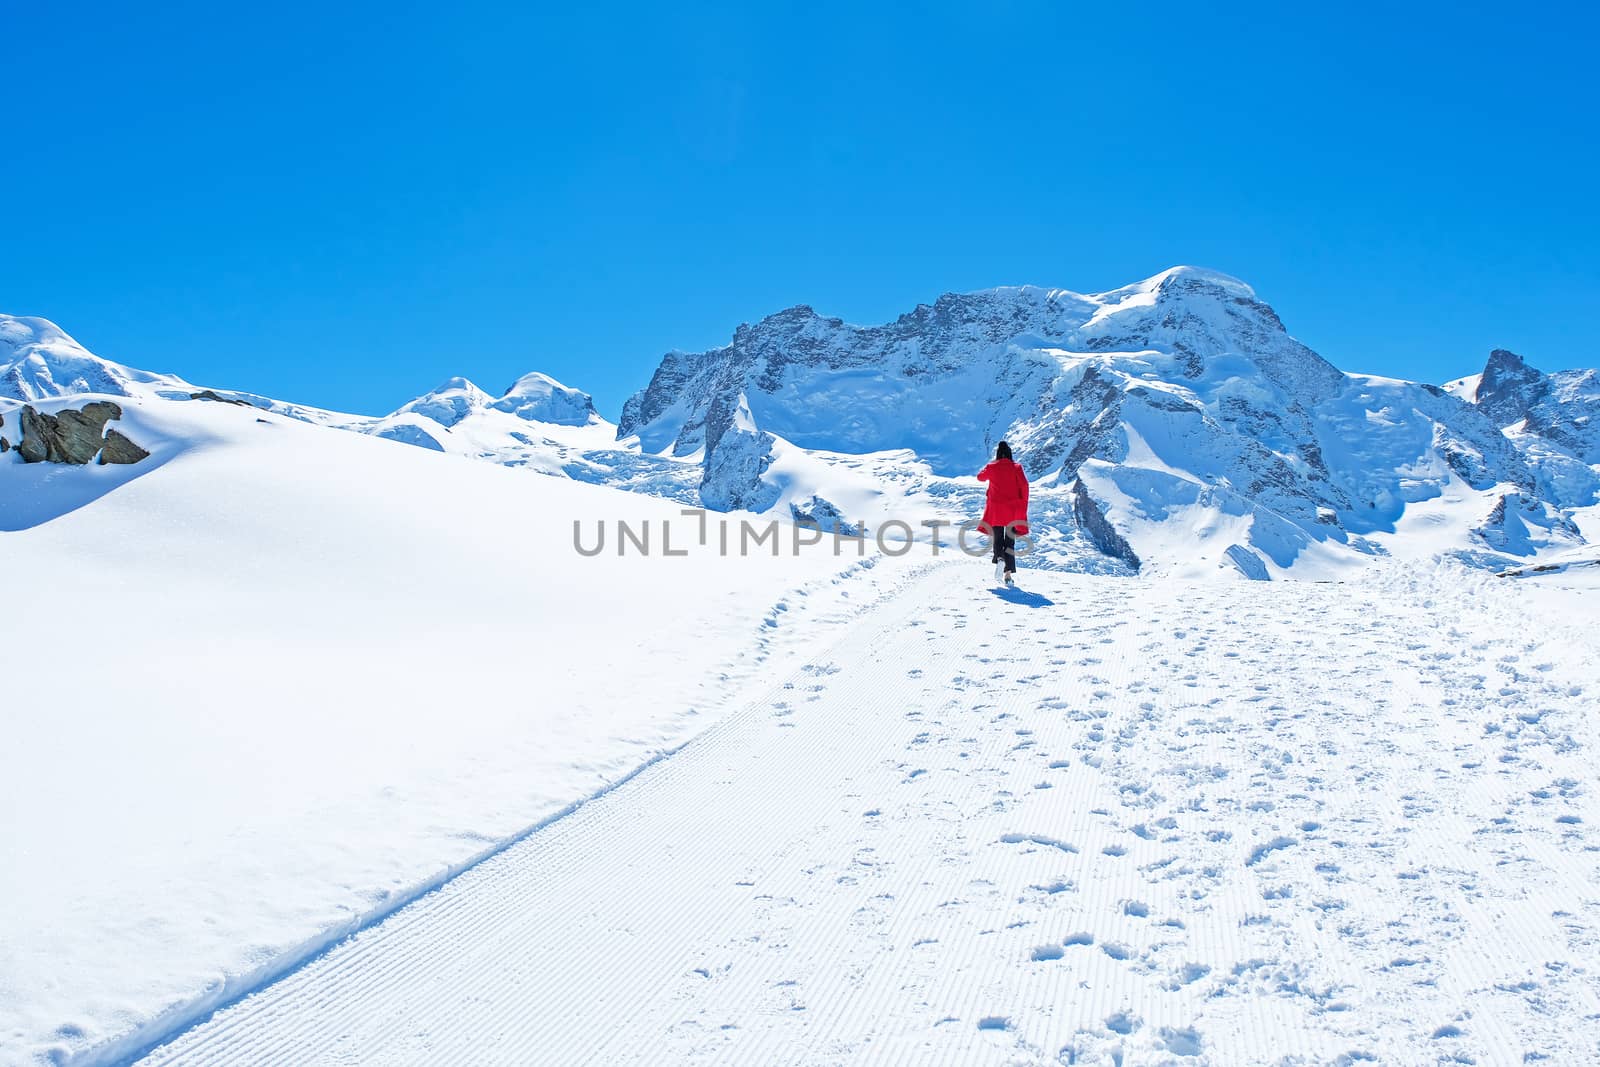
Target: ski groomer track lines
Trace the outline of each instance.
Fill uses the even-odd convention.
[[[148,1055],[147,1064],[877,1064],[1417,1062],[1593,1062],[1600,1057],[1600,900],[1594,779],[1596,678],[1569,676],[1512,606],[1479,616],[1395,607],[1419,592],[1405,587],[1149,582],[1024,573],[1027,592],[973,589],[973,567],[936,567],[772,693],[643,773]]]

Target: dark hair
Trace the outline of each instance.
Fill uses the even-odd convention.
[[[1012,452],[1010,446],[1006,441],[1002,440],[998,444],[996,452],[996,459],[1012,459]]]

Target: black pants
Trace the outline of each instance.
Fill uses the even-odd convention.
[[[1016,572],[1015,537],[1010,530],[1004,527],[998,527],[993,530],[991,538],[992,546],[992,561],[997,563],[1003,560],[1005,564],[1005,572],[1010,573]]]

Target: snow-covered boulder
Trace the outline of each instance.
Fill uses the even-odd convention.
[[[108,428],[107,423],[122,418],[122,409],[111,401],[92,401],[77,409],[63,407],[52,414],[38,411],[31,405],[22,405],[19,414],[21,436],[16,450],[23,463],[49,462],[70,465],[84,465],[95,459],[101,464],[131,464],[147,458],[150,454],[114,428]]]

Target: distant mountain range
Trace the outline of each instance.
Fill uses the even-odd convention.
[[[457,377],[380,419],[343,414],[213,387],[214,393],[317,424],[695,504],[845,527],[967,517],[980,511],[981,487],[970,477],[1004,437],[1034,480],[1040,560],[1077,569],[1201,576],[1221,568],[1255,578],[1332,576],[1373,556],[1451,557],[1495,569],[1579,546],[1600,498],[1600,376],[1594,369],[1544,374],[1504,349],[1492,352],[1483,373],[1441,386],[1342,372],[1287,333],[1275,312],[1244,283],[1216,272],[1180,267],[1099,295],[1024,286],[945,295],[882,326],[854,326],[799,305],[738,329],[728,345],[701,353],[669,352],[614,425],[597,414],[589,395],[533,372],[496,397]],[[0,396],[29,402],[78,393],[192,402],[200,386],[96,357],[46,319],[0,316]]]

